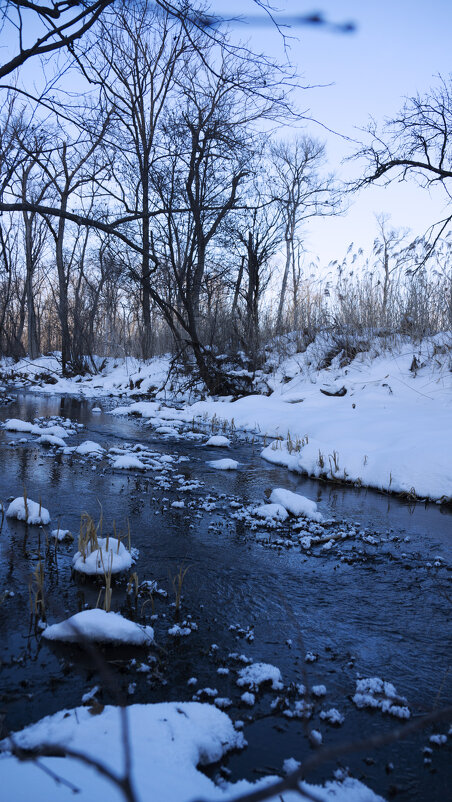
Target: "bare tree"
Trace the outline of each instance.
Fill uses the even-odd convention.
[[[272,158],[275,175],[274,180],[273,198],[280,208],[284,223],[285,259],[277,317],[277,329],[281,327],[286,297],[288,279],[290,274],[296,275],[297,253],[300,244],[299,239],[302,227],[309,218],[334,214],[338,212],[338,197],[335,191],[334,178],[330,175],[323,176],[320,171],[325,159],[325,149],[323,144],[307,136],[300,136],[292,142],[277,143],[272,150]]]
[[[241,345],[248,355],[253,371],[258,367],[260,343],[260,324],[262,299],[272,277],[271,262],[281,244],[284,234],[284,228],[280,210],[272,200],[267,177],[261,176],[261,180],[256,180],[251,194],[247,199],[249,209],[238,211],[236,220],[229,235],[232,240],[237,239],[239,244],[238,253],[241,257],[234,288],[232,308],[232,321],[238,320]]]
[[[177,303],[170,306],[161,298],[154,297],[174,335],[181,341],[185,340],[193,351],[200,377],[212,393],[231,390],[200,338],[202,323],[201,289],[208,264],[219,244],[221,231],[232,212],[245,205],[240,193],[250,175],[252,161],[259,139],[254,123],[259,120],[280,115],[283,97],[273,96],[266,86],[266,76],[260,66],[233,59],[223,51],[216,59],[216,75],[202,63],[193,63],[184,78],[179,109],[171,111],[165,118],[163,151],[169,153],[154,172],[153,183],[165,212],[158,220],[155,235],[151,242],[155,268],[170,269],[177,292]]]
[[[141,251],[140,279],[142,318],[142,355],[145,360],[150,356],[151,326],[150,268],[151,211],[155,211],[155,197],[152,192],[151,184],[154,161],[158,156],[158,135],[160,118],[164,109],[170,102],[177,75],[185,63],[188,51],[192,50],[192,46],[178,21],[155,11],[155,4],[145,0],[135,4],[121,3],[113,25],[103,27],[103,34],[94,53],[90,52],[90,63],[85,70],[90,80],[99,83],[113,114],[115,126],[111,133],[115,146],[115,158],[112,164],[112,175],[117,179],[113,190],[110,176],[108,192],[123,206],[126,213],[139,219],[140,230],[136,232]]]
[[[417,95],[406,100],[402,109],[396,117],[387,120],[380,133],[376,122],[372,120],[367,130],[372,140],[370,144],[362,147],[354,156],[366,159],[368,166],[364,176],[354,185],[358,188],[374,183],[381,179],[387,184],[394,180],[405,180],[411,177],[428,190],[440,185],[450,203],[452,182],[452,73],[448,78],[438,77],[438,85],[423,96]],[[436,244],[452,220],[452,212],[443,219],[434,224],[430,230],[430,246],[422,260],[423,265],[433,252]]]
[[[23,65],[28,60],[37,56],[46,56],[51,53],[63,49],[70,49],[96,22],[104,10],[113,3],[113,0],[63,0],[57,2],[32,2],[32,0],[0,0],[0,35],[3,33],[10,37],[15,34],[17,42],[15,55],[0,66],[0,78],[4,77]],[[31,13],[33,17],[33,25],[26,25]],[[30,42],[25,41],[26,32],[30,29]]]

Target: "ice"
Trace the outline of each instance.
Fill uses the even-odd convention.
[[[131,567],[133,560],[132,554],[125,548],[124,544],[114,537],[97,538],[97,546],[92,547],[91,543],[88,543],[83,554],[80,550],[73,556],[73,564],[74,570],[87,575],[102,575],[109,570],[113,574],[127,570]]]
[[[26,499],[22,496],[15,499],[10,503],[6,513],[7,517],[15,518],[20,521],[25,521],[31,525],[47,525],[50,521],[50,515],[48,510],[38,503],[30,499]]]
[[[48,640],[70,642],[96,642],[116,644],[126,644],[138,646],[152,645],[154,638],[153,627],[140,625],[125,618],[118,613],[105,611],[100,609],[93,609],[80,612],[61,622],[47,627],[43,632],[43,637]]]
[[[293,492],[284,488],[277,488],[272,491],[270,498],[271,502],[282,505],[288,512],[297,517],[302,516],[309,519],[317,521],[321,521],[322,517],[317,510],[317,504],[313,501],[299,494]]]

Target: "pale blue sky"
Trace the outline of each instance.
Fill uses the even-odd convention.
[[[300,75],[300,84],[332,84],[321,88],[295,90],[294,98],[300,110],[310,109],[311,116],[333,130],[352,138],[360,138],[359,127],[365,126],[370,114],[379,121],[396,113],[403,103],[403,97],[424,92],[435,83],[435,74],[452,72],[452,0],[322,0],[316,5],[309,5],[307,0],[271,0],[285,14],[294,15],[321,11],[330,22],[355,21],[357,28],[353,34],[334,33],[322,27],[295,27],[288,33],[295,38],[289,41],[290,56]],[[423,233],[431,223],[445,215],[446,196],[439,189],[431,196],[410,181],[384,188],[374,187],[364,190],[355,198],[349,211],[341,217],[311,221],[306,231],[305,246],[312,255],[317,255],[325,266],[331,259],[342,259],[351,241],[369,251],[376,232],[375,214],[388,213],[394,227],[411,228],[413,236]],[[282,61],[285,57],[282,38],[272,25],[231,25],[232,38],[247,40],[253,49]],[[341,167],[341,160],[351,152],[352,146],[339,137],[329,134],[319,125],[306,121],[305,132],[326,142],[329,166],[346,179],[359,170],[358,165],[348,163]],[[211,0],[210,9],[224,15],[265,15],[252,0]],[[26,85],[34,80],[36,65],[34,61],[22,69],[21,76]],[[288,128],[287,136],[294,134]]]
[[[295,93],[300,109],[310,108],[312,116],[334,130],[353,138],[359,137],[358,128],[364,126],[370,115],[380,120],[397,112],[406,96],[424,92],[434,84],[436,74],[452,72],[452,1],[446,0],[322,0],[313,6],[304,0],[273,0],[274,4],[292,15],[320,11],[332,22],[354,21],[358,27],[354,34],[337,34],[322,28],[304,27],[294,28],[291,32],[297,39],[290,43],[290,55],[305,83],[334,85]],[[322,263],[342,257],[351,241],[366,248],[371,247],[376,231],[375,213],[390,213],[393,226],[413,229],[413,235],[421,234],[433,222],[444,214],[446,198],[439,190],[431,197],[411,181],[386,188],[370,188],[356,197],[349,212],[343,217],[310,223],[306,243],[312,253],[320,255]],[[272,27],[234,25],[231,34],[248,39],[253,49],[283,59],[284,53],[281,38]],[[350,152],[350,146],[310,122],[305,131],[327,142],[328,162],[345,177],[359,167],[348,164],[339,169],[340,160]],[[228,14],[257,14],[253,0],[213,0],[212,7]]]

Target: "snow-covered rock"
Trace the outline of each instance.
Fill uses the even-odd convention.
[[[129,569],[133,562],[132,554],[126,549],[123,543],[115,537],[97,538],[97,547],[92,548],[88,543],[84,553],[78,551],[73,558],[73,568],[80,573],[88,575],[102,575],[109,570],[113,575]]]
[[[322,516],[317,510],[317,504],[313,501],[299,494],[293,492],[284,488],[277,488],[272,491],[270,498],[271,502],[282,505],[288,512],[295,516],[302,516],[317,521],[322,521]]]
[[[239,462],[232,459],[225,458],[223,459],[208,461],[207,463],[209,466],[219,470],[235,470],[239,467]]]
[[[61,447],[65,447],[66,445],[65,441],[60,437],[54,435],[46,434],[41,434],[36,441],[39,444],[44,445]]]
[[[7,517],[15,518],[20,521],[26,521],[26,523],[33,525],[47,525],[50,521],[50,515],[48,510],[40,504],[30,499],[25,500],[23,496],[22,496],[15,499],[10,503],[6,513]]]
[[[261,685],[269,682],[274,690],[281,690],[283,686],[281,673],[279,668],[271,664],[263,663],[258,662],[244,667],[239,672],[237,683],[238,687],[247,687],[251,690],[258,690]]]
[[[145,470],[146,468],[145,464],[136,456],[132,454],[126,454],[117,457],[112,463],[112,467],[116,469],[133,470]]]
[[[282,504],[278,503],[271,503],[269,504],[265,504],[258,507],[254,510],[254,514],[262,518],[266,518],[271,520],[275,520],[285,521],[288,517],[288,513],[286,509]]]
[[[204,444],[205,446],[224,447],[230,447],[230,441],[227,437],[220,435],[214,435],[209,438]]]
[[[55,540],[62,541],[73,541],[73,536],[70,530],[60,529],[53,529],[50,534]]]
[[[96,442],[87,440],[83,442],[78,446],[74,450],[74,452],[80,455],[85,456],[102,456],[105,450],[102,446]]]
[[[92,642],[116,644],[126,644],[138,646],[150,645],[154,639],[153,627],[140,625],[125,618],[120,613],[108,612],[97,608],[89,610],[84,610],[59,623],[47,627],[42,634],[45,639],[54,641],[75,642],[87,641]]]

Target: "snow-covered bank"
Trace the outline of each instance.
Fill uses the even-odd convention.
[[[227,800],[258,786],[245,781],[218,786],[196,767],[219,761],[231,749],[243,748],[246,744],[243,735],[235,729],[227,714],[210,705],[196,702],[172,703],[134,705],[127,708],[132,758],[132,781],[138,800],[159,800],[163,802],[184,802],[196,798]],[[124,743],[119,709],[107,705],[99,715],[87,707],[63,710],[13,735],[13,743],[6,738],[0,745],[4,751],[13,746],[25,750],[38,749],[43,744],[72,750],[87,756],[120,776],[124,765]],[[9,798],[17,802],[62,802],[75,797],[82,802],[106,798],[113,802],[123,802],[124,798],[117,787],[94,769],[73,758],[52,757],[40,758],[39,763],[21,761],[6,751],[0,758],[0,782],[3,789],[9,789]],[[334,802],[378,802],[382,799],[357,780],[347,778],[342,782],[329,782],[322,786],[305,785],[317,799]],[[294,802],[301,797],[294,792],[283,795],[289,802]],[[267,784],[272,778],[266,778],[258,784]]]
[[[106,360],[101,373],[95,376],[62,379],[58,374],[58,363],[56,357],[44,357],[31,363],[24,360],[13,367],[19,385],[27,382],[26,376],[38,376],[54,370],[53,384],[33,385],[41,392],[61,393],[70,392],[85,397],[103,396],[140,397],[140,401],[115,409],[116,414],[134,414],[144,416],[159,431],[169,423],[222,424],[229,436],[237,429],[256,433],[273,441],[263,449],[262,456],[273,463],[286,466],[293,471],[338,482],[347,482],[414,497],[451,502],[452,496],[452,335],[449,331],[415,343],[407,337],[375,338],[365,345],[350,337],[347,343],[338,343],[330,335],[321,335],[302,353],[294,353],[278,361],[275,354],[279,344],[275,343],[263,371],[257,376],[257,385],[271,394],[258,393],[236,400],[224,398],[199,401],[178,410],[163,405],[174,398],[168,384],[162,390],[169,363],[168,358],[159,357],[144,364],[135,359]],[[147,393],[153,400],[141,400]]]
[[[15,362],[9,358],[1,358],[0,363],[0,375],[3,381],[19,388],[24,387],[40,392],[51,394],[73,394],[88,398],[115,396],[140,396],[155,393],[165,382],[168,376],[170,361],[168,356],[156,357],[146,362],[133,357],[115,358],[93,358],[100,371],[92,375],[88,374],[66,378],[62,377],[60,355],[56,353],[48,356],[42,356],[32,361],[26,358]],[[171,394],[170,386],[167,392],[162,391],[160,397],[165,398]]]
[[[451,348],[452,335],[438,335],[414,346],[407,338],[401,338],[387,350],[376,340],[370,350],[356,354],[352,360],[344,358],[343,350],[329,361],[327,343],[313,343],[305,352],[286,359],[267,383],[274,387],[271,395],[251,395],[238,400],[226,399],[199,401],[181,411],[160,408],[155,402],[134,404],[127,409],[120,407],[115,412],[131,412],[151,418],[226,422],[229,428],[255,432],[266,438],[277,438],[263,449],[262,456],[273,463],[286,466],[293,471],[339,482],[347,482],[420,498],[450,502],[452,498],[452,378]]]

